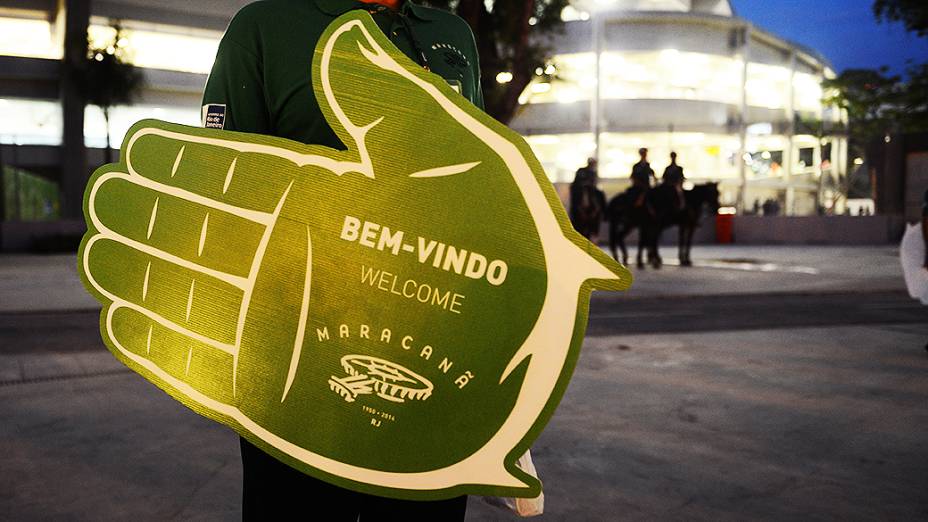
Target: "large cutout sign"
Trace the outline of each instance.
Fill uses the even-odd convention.
[[[540,432],[564,392],[581,346],[591,289],[625,289],[632,281],[626,270],[572,230],[559,200],[524,140],[464,100],[440,78],[415,65],[390,44],[367,14],[356,10],[337,19],[321,37],[312,65],[313,85],[326,119],[349,150],[339,151],[271,137],[189,127],[148,120],[135,124],[122,145],[120,163],[103,166],[90,180],[83,205],[89,229],[80,249],[79,266],[86,286],[104,305],[100,320],[103,339],[118,359],[198,413],[227,425],[274,456],[307,473],[355,490],[402,498],[433,499],[468,493],[534,497],[540,484],[513,464]]]

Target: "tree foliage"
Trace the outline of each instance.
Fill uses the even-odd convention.
[[[922,37],[928,36],[928,3],[924,0],[875,0],[872,7],[874,14],[878,21],[902,22],[907,30],[913,32]]]
[[[877,70],[867,69],[847,69],[834,79],[824,81],[823,86],[830,95],[826,97],[825,103],[836,105],[847,111],[849,126],[849,147],[855,155],[860,155],[871,138],[891,131],[893,123],[893,110],[892,102],[897,95],[900,77],[887,75],[888,67],[883,67]]]
[[[87,62],[83,70],[80,84],[87,103],[101,107],[106,123],[106,148],[107,162],[112,162],[109,135],[109,124],[110,108],[116,105],[130,103],[142,86],[142,75],[128,60],[124,30],[117,25],[113,28],[115,33],[111,40],[101,45],[96,45],[88,38]]]
[[[518,106],[518,99],[539,67],[544,68],[551,50],[546,37],[562,29],[561,11],[569,4],[568,0],[426,0],[428,5],[450,10],[465,20],[470,26],[475,36],[480,60],[480,66],[486,111],[500,122],[507,123],[512,119]],[[496,80],[500,73],[510,73],[512,78],[502,84]]]
[[[837,78],[825,81],[823,86],[832,93],[824,102],[835,104],[847,110],[850,130],[849,143],[852,153],[861,157],[867,144],[874,138],[891,133],[928,131],[928,63],[910,66],[907,71],[907,80],[903,81],[900,76],[888,75],[886,66],[876,69],[849,69],[842,72]]]

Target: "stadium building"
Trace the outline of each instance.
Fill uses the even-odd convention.
[[[652,165],[660,174],[670,150],[675,150],[691,182],[720,181],[724,204],[751,209],[754,201],[777,200],[787,213],[808,214],[833,203],[837,181],[846,173],[847,141],[840,131],[846,117],[823,103],[822,79],[834,76],[826,61],[815,53],[755,27],[734,15],[728,0],[578,0],[563,12],[565,30],[551,39],[552,58],[523,93],[520,110],[510,125],[527,137],[554,182],[569,182],[589,155],[600,158],[600,174],[608,193],[623,188],[639,147],[650,148]],[[0,161],[5,165],[1,214],[8,222],[78,217],[80,208],[58,209],[59,187],[78,200],[90,168],[103,162],[107,130],[101,109],[68,102],[68,88],[61,75],[67,32],[87,31],[97,45],[112,41],[117,22],[124,30],[120,44],[144,76],[144,85],[132,105],[110,109],[109,141],[117,148],[131,123],[149,117],[199,126],[200,96],[223,30],[232,14],[249,1],[123,0],[0,0]],[[73,143],[86,143],[86,167],[82,167]]]
[[[553,182],[569,182],[590,155],[599,158],[600,177],[608,194],[625,188],[639,148],[647,146],[652,167],[660,176],[673,150],[691,183],[719,181],[723,204],[751,211],[771,200],[785,213],[802,215],[833,207],[847,165],[846,113],[824,104],[823,79],[835,77],[826,60],[811,49],[794,44],[736,17],[728,0],[578,0],[564,11],[565,30],[550,41],[554,55],[547,66],[536,71],[536,77],[520,99],[522,106],[510,126],[526,136]]]

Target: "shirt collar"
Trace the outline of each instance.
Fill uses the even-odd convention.
[[[315,0],[317,5],[323,12],[332,16],[338,16],[354,9],[364,9],[370,7],[375,4],[368,4],[355,0]],[[416,4],[409,0],[404,0],[399,9],[400,14],[408,14],[423,21],[433,21],[437,18],[434,10]]]

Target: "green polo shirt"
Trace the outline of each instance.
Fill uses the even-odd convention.
[[[311,85],[311,69],[315,47],[323,31],[338,16],[352,9],[366,9],[392,42],[407,56],[445,79],[476,106],[483,108],[477,53],[473,35],[465,21],[450,12],[421,6],[405,1],[395,13],[380,5],[362,3],[355,0],[266,0],[247,5],[234,16],[222,39],[203,96],[204,126],[277,136],[305,143],[319,144],[341,149],[345,149],[323,117]],[[390,96],[390,93],[370,92],[369,96]]]

